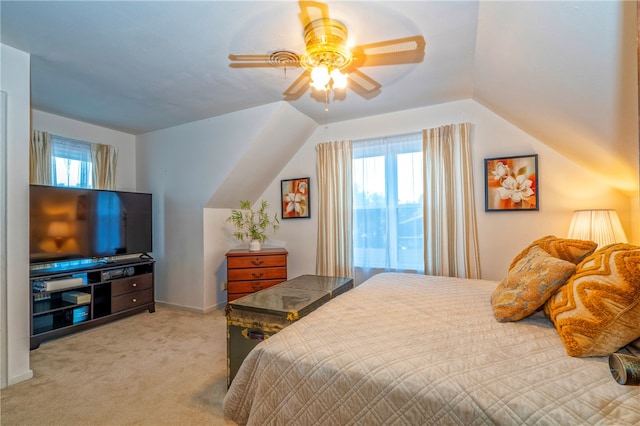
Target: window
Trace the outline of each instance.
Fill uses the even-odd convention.
[[[413,270],[422,272],[424,268],[423,203],[423,184],[422,137],[421,133],[411,134],[357,142],[353,143],[353,167],[352,171],[354,202],[353,228],[354,264],[355,268],[379,268],[389,270]]]
[[[87,142],[50,135],[51,140],[52,180],[54,186],[61,186],[93,188],[93,172],[92,167],[91,144]]]

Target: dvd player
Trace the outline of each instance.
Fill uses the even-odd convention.
[[[102,272],[102,281],[109,281],[115,279],[134,275],[136,269],[132,266],[127,267],[117,268],[108,270]]]

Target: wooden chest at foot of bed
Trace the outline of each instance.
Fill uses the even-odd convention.
[[[320,276],[316,275],[303,275],[298,277],[227,303],[227,385],[229,386],[245,358],[256,345],[314,310],[331,299],[353,288],[354,284],[353,279],[349,278]]]

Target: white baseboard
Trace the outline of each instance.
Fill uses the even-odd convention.
[[[157,306],[158,305],[181,310],[202,314],[207,314],[219,310],[223,310],[226,305],[226,302],[221,305],[216,305],[211,307],[203,308],[198,308],[182,305],[171,303],[159,301],[156,300],[155,302]]]
[[[19,375],[8,378],[8,386],[10,386],[24,381],[33,378],[33,371],[29,369],[25,372]]]

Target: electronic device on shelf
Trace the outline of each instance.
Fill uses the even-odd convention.
[[[134,275],[136,269],[132,266],[128,266],[130,267],[125,267],[107,270],[102,272],[102,280],[107,281],[118,278],[126,277]]]

